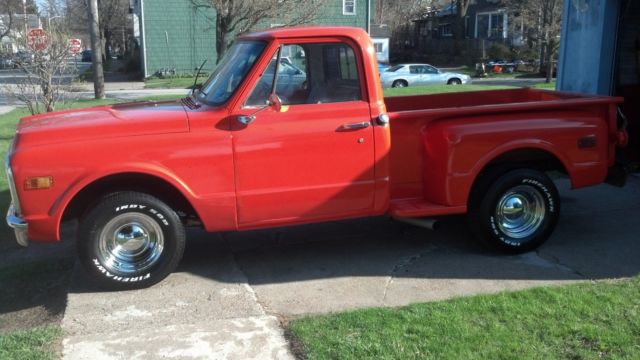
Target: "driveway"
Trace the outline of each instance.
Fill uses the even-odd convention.
[[[283,229],[221,234],[208,234],[193,230],[180,270],[150,289],[125,292],[101,292],[83,281],[76,267],[63,324],[67,337],[64,342],[64,354],[67,359],[181,358],[280,359],[291,357],[281,325],[289,319],[309,314],[325,313],[372,306],[401,306],[415,302],[434,301],[453,297],[526,288],[534,286],[563,284],[590,279],[622,278],[640,274],[640,245],[637,240],[640,233],[640,177],[633,176],[626,188],[620,189],[605,185],[570,192],[567,180],[558,180],[563,202],[562,218],[552,238],[538,251],[516,256],[495,255],[482,249],[472,240],[461,216],[444,219],[439,230],[433,232],[390,221],[384,218],[364,219]]]

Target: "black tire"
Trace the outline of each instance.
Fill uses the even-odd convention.
[[[147,194],[135,192],[119,192],[104,196],[81,220],[78,232],[78,257],[89,277],[102,287],[115,290],[127,290],[148,287],[164,279],[177,267],[183,255],[186,239],[184,227],[175,211],[162,201]],[[121,257],[133,257],[132,262],[125,258],[121,261],[104,261],[108,258],[117,259],[116,255]]]
[[[500,251],[512,253],[521,253],[533,250],[547,240],[556,226],[560,212],[560,199],[557,189],[552,181],[542,172],[530,169],[502,170],[496,169],[485,174],[478,180],[470,199],[468,218],[471,228],[476,236],[487,246]]]
[[[395,80],[392,84],[392,88],[401,88],[408,87],[408,83],[404,80]]]
[[[462,83],[463,82],[459,79],[457,78],[453,78],[449,80],[447,84],[450,85],[461,85]]]

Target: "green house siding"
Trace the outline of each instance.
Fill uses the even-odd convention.
[[[367,30],[367,6],[368,2],[364,0],[356,0],[356,15],[343,15],[343,0],[330,0],[325,2],[321,11],[314,23],[321,25],[351,26],[360,27]],[[371,1],[372,8],[375,1]],[[374,13],[373,8],[370,13]]]
[[[208,59],[206,68],[210,69],[216,64],[215,35],[215,11],[209,8],[194,8],[188,0],[144,0],[143,9],[144,38],[143,43],[145,54],[145,75],[150,76],[163,69],[172,70],[180,74],[191,73],[206,59]]]
[[[208,60],[204,69],[211,71],[216,62],[215,37],[215,10],[208,8],[195,8],[189,0],[143,0],[142,7],[142,42],[144,54],[144,68],[145,76],[151,76],[161,71],[174,71],[178,74],[192,73],[204,60]],[[367,30],[367,6],[369,2],[364,0],[356,0],[356,15],[343,15],[343,0],[326,0],[322,6],[317,17],[312,23],[321,25],[356,26]],[[266,28],[272,25],[281,24],[285,20],[271,19],[263,22],[259,27]],[[373,14],[375,1],[371,0],[371,9],[369,13]]]

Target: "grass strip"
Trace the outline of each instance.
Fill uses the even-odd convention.
[[[28,330],[24,330],[6,333],[0,333],[0,359],[25,360],[40,360],[55,359],[59,357],[57,347],[62,336],[62,330],[58,327],[42,327]]]
[[[581,359],[640,359],[640,280],[635,278],[628,280],[578,284],[561,287],[545,287],[521,291],[469,297],[439,302],[413,305],[401,308],[376,308],[331,315],[305,318],[291,322],[289,331],[307,359]]]

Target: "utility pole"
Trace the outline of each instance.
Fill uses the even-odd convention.
[[[28,17],[26,9],[26,0],[23,0],[22,2],[23,6],[24,24],[25,31],[24,34],[25,43],[26,45],[28,30]]]
[[[95,99],[105,99],[104,82],[104,77],[102,59],[102,46],[100,37],[98,7],[97,0],[89,0],[89,12],[90,32],[92,52],[92,61]]]

